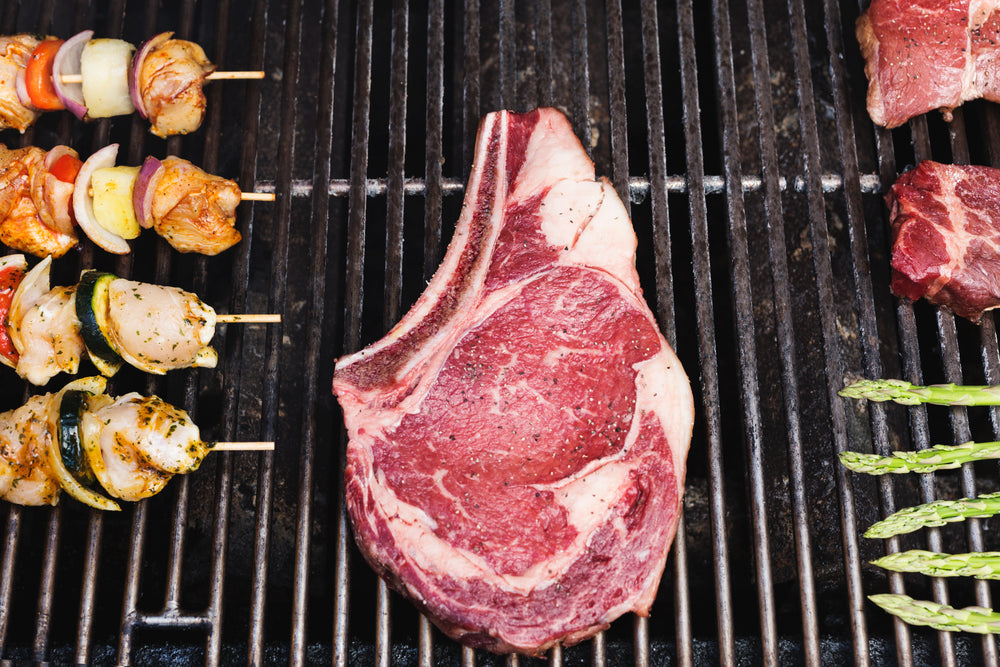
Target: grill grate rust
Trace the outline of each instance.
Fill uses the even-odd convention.
[[[153,3],[81,0],[68,7],[49,2],[0,2],[2,32],[41,31],[65,37],[86,28],[135,42],[168,28],[205,46],[209,57],[226,69],[263,69],[264,82],[211,84],[207,120],[198,133],[164,142],[149,135],[139,117],[80,124],[64,114],[48,114],[26,134],[3,133],[5,144],[72,145],[87,153],[116,140],[128,165],[171,152],[277,198],[273,204],[243,204],[238,215],[244,242],[217,258],[178,256],[153,239],[140,239],[133,254],[113,259],[89,246],[56,265],[58,285],[91,267],[192,288],[221,310],[282,313],[281,327],[219,329],[220,368],[153,378],[125,370],[111,390],[155,392],[186,408],[214,439],[277,440],[274,454],[214,453],[196,474],[173,480],[162,494],[112,517],[66,502],[53,510],[5,506],[0,578],[0,660],[62,663],[351,664],[538,664],[540,660],[472,652],[446,639],[371,573],[354,547],[342,500],[344,435],[329,384],[335,357],[378,339],[415,300],[441,259],[459,210],[479,118],[493,109],[559,106],[629,207],[639,239],[639,273],[648,300],[693,381],[698,406],[683,518],[651,619],[623,618],[593,640],[546,655],[550,664],[878,664],[891,654],[899,664],[998,664],[995,641],[910,628],[871,608],[864,596],[890,590],[962,605],[991,603],[990,584],[890,577],[866,564],[887,548],[990,549],[989,521],[881,544],[859,537],[868,524],[896,508],[931,499],[997,491],[996,466],[983,465],[914,480],[866,479],[842,471],[834,457],[845,449],[891,450],[998,436],[1000,411],[909,409],[847,403],[835,396],[846,378],[892,376],[919,382],[1000,382],[1000,348],[992,315],[979,328],[922,305],[901,304],[888,293],[887,220],[880,195],[902,170],[921,158],[1000,165],[1000,109],[979,101],[958,110],[950,126],[931,114],[892,132],[873,128],[864,111],[865,82],[852,23],[867,2],[576,0],[421,3],[329,0]],[[16,406],[33,391],[8,377],[0,386],[0,410]]]

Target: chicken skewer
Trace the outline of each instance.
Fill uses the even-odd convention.
[[[207,81],[226,80],[249,80],[264,79],[265,72],[259,70],[251,71],[221,71],[217,70],[208,74],[203,78]],[[83,76],[79,74],[67,74],[60,76],[60,81],[65,84],[78,83],[83,83]]]
[[[77,285],[49,288],[51,258],[47,257],[29,271],[23,255],[0,258],[0,284],[17,284],[8,299],[0,288],[0,362],[15,369],[19,376],[36,385],[43,385],[60,372],[76,374],[85,355],[103,376],[111,377],[126,363],[145,372],[160,374],[180,368],[197,367],[215,368],[218,354],[210,345],[219,316],[195,294],[177,288],[122,279],[108,273],[85,271]],[[230,316],[224,318],[228,323],[280,322],[280,316]]]
[[[160,33],[136,49],[131,43],[118,39],[93,39],[93,30],[81,32],[65,41],[50,37],[22,34],[0,37],[0,129],[13,128],[23,132],[34,123],[43,111],[67,109],[83,120],[131,114],[135,110],[151,121],[150,131],[160,137],[189,133],[199,128],[205,115],[206,99],[202,87],[209,80],[263,79],[263,71],[240,71],[218,72],[199,45],[193,42],[173,38],[173,32]]]
[[[32,396],[20,407],[0,414],[0,498],[21,505],[56,505],[63,490],[72,497],[92,507],[104,510],[121,510],[117,500],[136,501],[157,494],[175,474],[186,474],[197,469],[206,455],[220,446],[202,441],[199,430],[187,413],[154,396],[146,397],[134,392],[116,398],[105,394],[106,380],[102,377],[86,377],[71,382],[58,392]],[[273,443],[225,443],[228,450],[240,449],[259,450],[273,449]]]
[[[137,237],[142,229],[151,228],[178,251],[214,255],[226,250],[242,238],[235,226],[235,208],[242,200],[274,201],[272,193],[243,193],[234,181],[209,174],[183,159],[171,155],[163,160],[148,156],[141,167],[115,166],[119,144],[107,145],[82,162],[68,146],[57,146],[47,152],[35,146],[10,150],[0,144],[0,242],[14,249],[41,257],[48,255],[60,257],[77,244],[77,224],[90,239],[109,252],[122,255],[130,251],[129,240]]]

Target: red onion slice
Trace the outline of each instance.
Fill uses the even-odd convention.
[[[91,155],[83,164],[74,184],[73,199],[73,211],[78,224],[88,237],[104,250],[116,254],[125,254],[129,252],[130,248],[126,240],[119,236],[107,230],[99,224],[94,214],[93,205],[93,198],[89,192],[91,185],[92,175],[97,169],[114,166],[119,144],[110,144]]]
[[[82,120],[86,116],[87,108],[84,102],[81,83],[62,83],[62,76],[69,74],[80,74],[81,54],[84,46],[93,36],[93,30],[88,30],[77,34],[67,40],[59,49],[53,62],[53,82],[57,95],[69,111]]]
[[[25,107],[33,111],[37,111],[27,91],[26,85],[25,72],[25,68],[18,68],[15,80],[15,89],[19,102]]]
[[[157,185],[164,173],[164,166],[156,157],[148,156],[142,165],[133,190],[133,205],[136,218],[141,227],[149,229],[153,226],[152,205],[154,195]]]
[[[163,32],[152,37],[142,44],[136,53],[133,58],[128,77],[129,90],[132,101],[136,109],[143,118],[148,117],[148,112],[143,102],[139,82],[139,76],[143,62],[150,52],[172,37],[173,32]]]

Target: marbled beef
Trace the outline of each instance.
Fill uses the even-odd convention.
[[[886,196],[890,209],[892,236],[892,292],[913,300],[923,297],[973,321],[978,321],[984,311],[1000,306],[1000,170],[982,166],[952,165],[923,160],[916,168],[901,175]]]
[[[634,265],[636,239],[624,207],[607,180],[595,180],[593,166],[562,113],[546,108],[528,114],[492,113],[482,121],[463,211],[444,261],[414,307],[381,341],[338,361],[333,382],[349,435],[346,475],[347,502],[358,546],[374,569],[429,616],[447,634],[467,644],[500,652],[539,653],[558,641],[567,645],[586,639],[626,612],[649,613],[679,517],[694,406],[687,378],[643,299]]]
[[[1000,0],[872,0],[870,6],[859,18],[856,25],[856,35],[866,62],[865,71],[869,81],[867,108],[874,122],[889,128],[897,127],[913,117],[940,107],[950,121],[950,111],[967,101],[981,97],[993,101],[1000,101],[1000,64],[997,59],[1000,51]]]

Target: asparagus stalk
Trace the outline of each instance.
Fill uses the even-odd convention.
[[[841,463],[850,470],[875,475],[912,472],[925,473],[945,469],[955,469],[966,463],[983,460],[1000,458],[1000,442],[995,441],[985,442],[970,442],[957,445],[936,445],[927,449],[915,451],[894,451],[891,456],[882,457],[878,455],[847,451],[840,454]]]
[[[963,521],[969,518],[984,518],[1000,513],[1000,493],[992,493],[973,498],[965,498],[957,500],[940,500],[902,509],[874,524],[866,532],[864,537],[875,538],[886,538],[901,534],[909,533],[922,528],[943,526],[948,523]]]
[[[871,562],[890,571],[916,573],[937,577],[948,577],[965,576],[980,579],[1000,579],[1000,552],[979,552],[950,554],[919,550],[910,550],[890,554]]]
[[[881,379],[877,380],[862,380],[846,387],[839,392],[839,396],[883,402],[889,400],[906,405],[915,405],[923,403],[938,405],[969,406],[983,406],[1000,405],[1000,386],[942,384],[923,386],[914,385],[906,381],[894,379]]]
[[[888,612],[911,624],[929,626],[937,630],[973,632],[983,634],[1000,632],[1000,615],[988,608],[972,606],[961,609],[930,601],[916,600],[903,594],[876,594],[868,597],[876,604]]]

